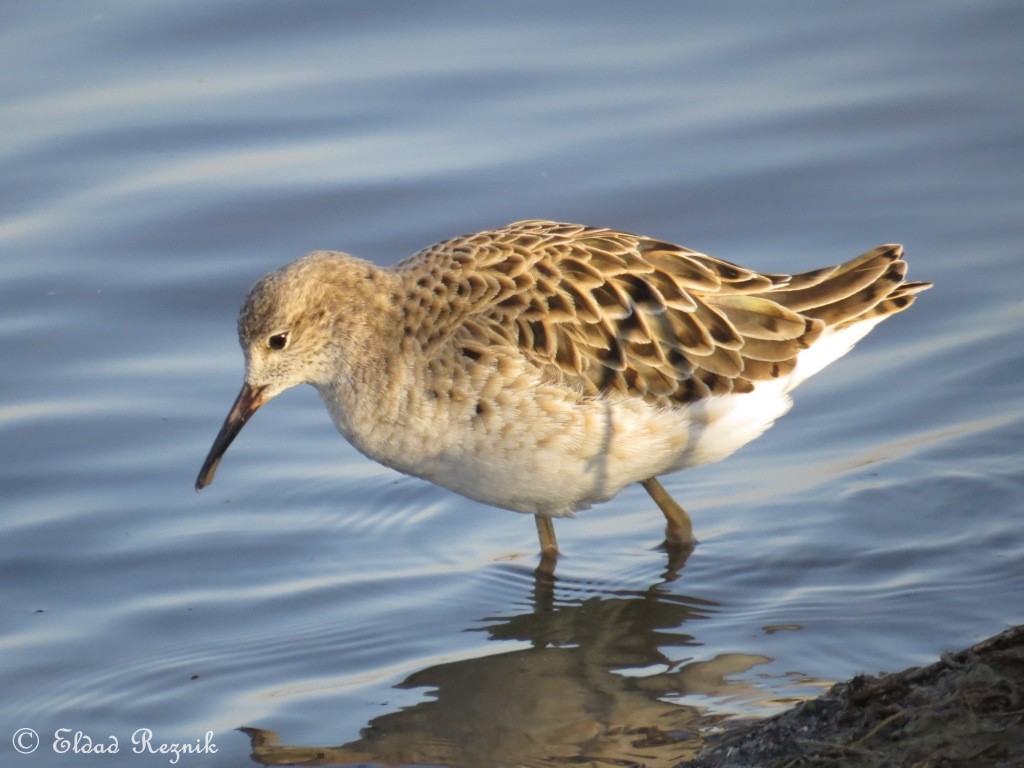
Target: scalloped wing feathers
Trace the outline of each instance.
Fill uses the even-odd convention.
[[[544,221],[522,221],[497,230],[457,238],[432,246],[397,266],[408,291],[405,324],[407,338],[414,338],[428,355],[448,342],[469,359],[477,360],[495,346],[516,348],[554,381],[571,385],[586,394],[617,392],[667,406],[686,404],[713,394],[750,392],[757,382],[779,378],[794,371],[799,353],[812,345],[826,329],[841,329],[862,321],[878,319],[906,308],[928,283],[907,283],[900,245],[882,245],[842,265],[794,275],[762,274],[676,245],[616,231]]]

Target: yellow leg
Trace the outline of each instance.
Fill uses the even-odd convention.
[[[671,544],[691,545],[695,543],[691,518],[688,514],[669,494],[654,476],[641,482],[642,485],[662,511],[667,521],[666,532],[666,540]]]
[[[552,519],[548,516],[534,515],[541,548],[541,559],[537,569],[537,573],[549,576],[553,575],[559,553]]]
[[[558,547],[552,520],[550,516],[535,515],[535,519],[540,543],[541,552],[545,555],[558,555]]]

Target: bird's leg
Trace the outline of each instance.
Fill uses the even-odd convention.
[[[538,567],[538,572],[552,574],[558,557],[558,547],[552,519],[550,516],[534,515],[541,548],[541,561]]]
[[[642,485],[659,507],[667,520],[666,533],[666,540],[669,544],[687,546],[692,546],[696,541],[693,535],[692,521],[688,514],[669,494],[654,476],[641,482]]]

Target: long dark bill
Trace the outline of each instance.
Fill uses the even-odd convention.
[[[209,485],[213,479],[221,458],[248,420],[265,401],[262,388],[253,388],[246,382],[242,388],[212,445],[199,473],[195,485],[197,491]]]

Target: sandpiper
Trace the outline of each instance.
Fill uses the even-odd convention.
[[[609,499],[634,482],[643,484],[667,519],[666,542],[687,547],[694,541],[690,516],[664,490],[657,477],[723,458],[758,436],[791,407],[790,390],[847,352],[883,318],[907,308],[929,283],[906,281],[900,245],[882,245],[843,264],[792,275],[761,273],[663,241],[607,229],[533,219],[439,243],[390,269],[339,252],[315,251],[258,280],[242,306],[237,329],[246,364],[244,383],[197,477],[197,491],[210,483],[225,451],[255,410],[287,388],[307,382],[318,390],[337,429],[363,454],[385,465],[485,503],[535,516],[542,554],[552,559],[558,551],[552,520]]]

